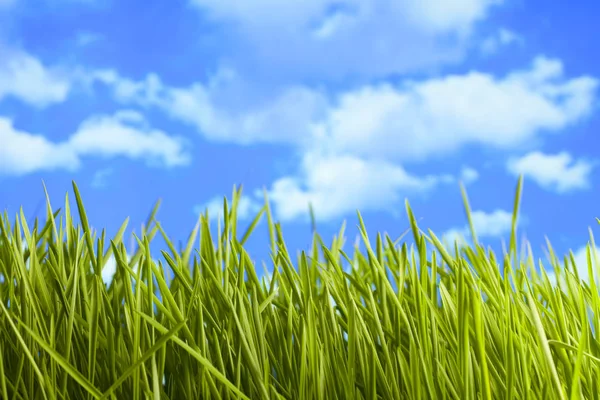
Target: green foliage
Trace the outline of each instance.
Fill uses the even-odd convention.
[[[156,219],[157,203],[137,240],[137,250],[129,259],[122,241],[127,219],[112,240],[91,231],[78,188],[73,184],[81,226],[74,226],[67,195],[63,215],[52,209],[47,195],[46,224],[30,229],[22,211],[11,226],[6,212],[0,220],[0,387],[0,399],[210,399],[479,399],[598,398],[600,377],[600,303],[592,264],[599,266],[593,236],[586,250],[590,283],[580,281],[572,256],[561,265],[549,244],[551,262],[557,274],[557,284],[552,284],[539,260],[541,275],[536,270],[530,247],[526,260],[517,259],[516,226],[523,178],[518,179],[509,251],[499,259],[477,241],[466,193],[461,187],[474,246],[445,248],[435,234],[420,230],[407,201],[406,209],[416,245],[409,248],[377,235],[375,247],[370,244],[360,212],[358,218],[367,255],[356,252],[351,260],[342,249],[345,223],[329,248],[315,231],[311,255],[301,252],[294,267],[279,224],[273,224],[268,201],[238,242],[235,211],[242,192],[234,188],[232,208],[224,201],[225,218],[223,232],[219,224],[216,246],[210,234],[207,216],[201,216],[184,249],[178,252]],[[271,280],[260,279],[243,245],[265,212],[268,221],[274,269]],[[150,243],[159,231],[170,248],[157,263],[151,256]],[[102,282],[101,271],[113,255],[118,269],[109,288]],[[175,276],[168,282],[164,272],[168,264]],[[353,266],[349,271],[342,268],[342,256]],[[435,249],[427,260],[428,249]],[[320,249],[325,261],[319,262]]]

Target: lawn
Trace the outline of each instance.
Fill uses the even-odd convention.
[[[479,243],[473,228],[466,191],[462,191],[474,243],[472,247],[454,245],[446,248],[433,232],[419,229],[407,200],[406,209],[415,246],[378,236],[371,244],[359,212],[358,219],[366,253],[354,252],[351,259],[341,248],[344,241],[344,225],[329,247],[315,232],[312,249],[292,261],[278,225],[273,222],[266,193],[264,206],[240,239],[237,228],[236,208],[242,192],[234,188],[233,205],[224,201],[225,221],[216,238],[211,237],[206,214],[202,215],[184,250],[177,251],[157,220],[155,207],[137,241],[137,251],[128,258],[123,241],[127,220],[114,238],[91,231],[77,186],[73,186],[80,224],[75,227],[68,195],[62,209],[54,210],[48,197],[45,222],[29,227],[22,211],[11,225],[6,211],[0,223],[0,397],[4,399],[337,399],[562,399],[599,398],[600,366],[600,299],[595,280],[600,273],[593,235],[588,246],[588,265],[575,267],[572,253],[561,262],[550,247],[551,265],[534,260],[530,247],[524,260],[518,257],[516,229],[523,177],[517,183],[510,243],[507,253],[498,256]],[[274,268],[270,279],[261,279],[243,245],[262,217],[267,217]],[[151,242],[158,233],[164,237],[169,248],[156,263],[151,256]],[[115,257],[118,269],[109,287],[102,281],[101,271],[111,257]],[[576,270],[588,267],[590,282],[581,282]],[[550,282],[544,268],[554,268],[558,283]],[[353,266],[346,271],[341,265],[344,258]]]

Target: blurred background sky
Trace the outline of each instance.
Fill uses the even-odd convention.
[[[313,203],[318,231],[328,246],[346,219],[346,252],[351,255],[358,232],[356,210],[361,210],[373,246],[377,232],[387,232],[393,240],[409,227],[403,200],[408,197],[420,227],[450,238],[469,237],[458,181],[466,185],[480,242],[500,254],[503,240],[508,244],[514,195],[519,174],[525,174],[518,242],[530,240],[535,259],[544,259],[545,234],[561,256],[571,248],[579,261],[589,237],[588,226],[599,237],[600,197],[600,119],[598,105],[600,68],[599,5],[591,1],[558,2],[510,0],[316,0],[306,1],[246,0],[127,1],[105,0],[0,0],[0,211],[7,210],[12,221],[22,205],[28,220],[46,215],[42,180],[46,183],[54,209],[63,206],[66,191],[75,210],[71,181],[77,181],[92,226],[112,237],[126,217],[131,217],[128,233],[138,232],[158,197],[163,199],[158,218],[173,241],[185,243],[201,212],[208,208],[214,234],[224,195],[231,202],[233,185],[244,184],[238,233],[240,237],[263,203],[263,186],[269,196],[275,220],[281,222],[285,241],[295,263],[298,250],[309,250],[312,238],[307,202]],[[246,245],[260,272],[264,260],[270,269],[267,223],[263,219]],[[166,248],[159,235],[153,243],[153,256]],[[104,272],[108,281],[113,264]]]

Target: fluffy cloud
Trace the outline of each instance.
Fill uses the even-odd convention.
[[[0,174],[17,176],[41,170],[66,169],[72,171],[80,167],[80,157],[86,155],[108,157],[123,156],[133,159],[143,159],[149,164],[153,165],[159,163],[168,167],[187,165],[191,160],[184,150],[184,139],[171,137],[160,131],[150,129],[140,113],[126,110],[111,116],[94,116],[82,123],[76,133],[63,143],[53,143],[42,136],[16,130],[10,120],[0,117],[0,141],[3,145],[0,149]]]
[[[348,155],[331,155],[309,152],[302,155],[299,176],[292,175],[278,178],[267,191],[269,201],[275,205],[274,216],[278,221],[288,221],[300,219],[309,220],[309,203],[312,203],[316,220],[326,222],[334,220],[339,217],[350,214],[354,215],[357,209],[363,211],[389,211],[395,218],[402,214],[398,206],[402,194],[426,194],[438,185],[454,182],[454,178],[449,175],[429,175],[421,177],[410,174],[401,166],[378,160],[366,160]],[[251,197],[242,196],[238,210],[240,219],[253,218],[263,205],[263,191],[256,189]],[[194,207],[195,214],[208,210],[211,217],[217,216],[222,220],[223,198],[217,197],[204,204]]]
[[[29,133],[15,129],[9,119],[0,117],[0,151],[0,175],[22,175],[34,172],[40,170],[45,170],[66,169],[71,171],[77,169],[80,164],[78,157],[67,144],[56,144],[49,141],[43,136]]]
[[[281,220],[290,220],[300,217],[308,218],[309,202],[312,203],[316,219],[325,221],[349,214],[354,214],[358,208],[362,211],[373,210],[387,210],[397,215],[398,202],[401,198],[400,193],[426,193],[437,185],[453,181],[450,177],[429,175],[424,177],[415,176],[409,173],[401,166],[377,159],[367,160],[350,155],[331,155],[308,152],[302,158],[300,177],[286,176],[276,180],[268,192],[269,199],[276,204],[277,218]]]
[[[504,210],[498,209],[490,213],[487,213],[483,211],[474,211],[472,214],[472,221],[476,232],[478,236],[498,237],[506,233],[510,232],[512,221],[512,213]]]
[[[158,130],[151,130],[142,115],[134,111],[127,110],[118,112],[112,116],[94,116],[83,122],[76,133],[69,140],[69,146],[77,155],[92,155],[108,157],[123,156],[133,159],[145,159],[149,162],[159,161],[167,167],[181,166],[188,164],[190,160],[189,156],[183,153],[183,144],[181,138],[173,138]]]
[[[414,83],[406,83],[403,88],[385,84],[373,87],[369,86],[342,95],[337,106],[330,110],[327,120],[319,124],[318,131],[321,140],[329,143],[328,147],[367,157],[383,157],[406,161],[415,161],[456,151],[466,144],[478,144],[501,149],[509,149],[532,140],[542,133],[560,130],[590,114],[598,83],[596,79],[584,76],[567,80],[562,78],[562,63],[538,56],[529,70],[515,72],[502,79],[497,79],[490,75],[477,72]]]
[[[143,81],[135,82],[120,77],[113,71],[98,72],[96,78],[111,86],[117,99],[124,103],[162,109],[174,118],[195,126],[201,135],[210,140],[241,144],[270,143],[285,143],[295,146],[301,161],[297,176],[284,176],[274,182],[268,192],[276,204],[279,218],[285,220],[307,214],[309,200],[313,203],[317,218],[328,219],[361,209],[378,209],[390,207],[401,198],[401,193],[416,192],[425,193],[438,184],[451,182],[455,179],[448,175],[420,177],[412,175],[403,167],[405,163],[421,161],[458,151],[468,144],[477,144],[491,148],[510,149],[529,143],[544,133],[558,131],[590,114],[598,82],[589,76],[564,79],[562,64],[558,61],[538,56],[529,69],[516,71],[502,78],[479,72],[394,85],[388,84],[365,86],[343,93],[333,100],[320,91],[303,86],[285,87],[273,98],[251,101],[243,98],[249,84],[232,70],[223,69],[205,84],[196,83],[186,88],[173,88],[162,83],[158,76],[151,74]],[[467,183],[477,179],[477,171],[466,169],[461,172],[461,178]]]
[[[586,189],[590,187],[589,179],[592,168],[597,162],[592,163],[582,160],[573,163],[572,157],[568,152],[563,152],[553,155],[542,153],[538,151],[533,151],[519,158],[510,158],[507,164],[507,168],[510,173],[516,176],[521,174],[530,178],[543,188],[562,194],[570,191]]]
[[[13,96],[30,105],[41,108],[53,103],[58,103],[64,101],[70,89],[71,83],[66,72],[56,68],[46,68],[39,60],[25,52],[8,48],[0,43],[0,100],[8,96]]]
[[[223,70],[205,85],[196,83],[186,88],[174,88],[164,85],[156,75],[150,74],[145,81],[135,82],[119,77],[113,70],[97,73],[96,78],[112,86],[116,97],[120,102],[158,107],[177,119],[195,126],[203,136],[211,140],[247,144],[271,142],[287,143],[309,148],[317,146],[321,149],[351,154],[365,158],[381,158],[399,161],[418,161],[456,151],[468,144],[478,144],[491,147],[509,149],[529,142],[544,133],[557,131],[586,117],[591,111],[598,84],[596,79],[586,76],[569,79],[563,78],[563,67],[560,61],[537,57],[530,69],[517,71],[501,79],[485,73],[476,72],[396,85],[363,86],[339,95],[336,101],[331,101],[322,91],[300,86],[286,87],[270,99],[243,99],[250,85],[231,70]]]

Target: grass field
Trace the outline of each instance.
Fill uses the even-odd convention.
[[[156,219],[156,206],[137,241],[137,251],[128,259],[123,240],[127,220],[113,239],[107,239],[104,232],[91,232],[78,189],[73,185],[80,225],[74,226],[68,194],[62,209],[54,211],[48,198],[46,222],[28,226],[22,210],[12,225],[5,212],[0,224],[0,399],[218,399],[598,399],[600,391],[600,297],[595,279],[600,271],[593,236],[588,247],[588,266],[574,266],[573,253],[561,263],[548,244],[558,284],[551,284],[541,262],[534,259],[529,246],[526,258],[518,258],[516,230],[522,183],[521,176],[516,189],[511,239],[507,254],[497,256],[477,242],[465,189],[462,193],[475,246],[445,248],[433,232],[420,230],[407,201],[406,210],[416,246],[394,243],[387,235],[370,242],[359,212],[358,219],[367,254],[354,253],[351,259],[342,249],[344,226],[328,248],[315,232],[312,250],[293,262],[278,225],[273,223],[268,201],[243,235],[238,235],[236,209],[242,191],[234,188],[233,205],[224,202],[225,222],[216,239],[211,237],[206,216],[202,216],[183,251],[177,251]],[[260,279],[243,245],[262,216],[267,215],[274,268],[270,281]],[[151,241],[160,232],[170,248],[156,264],[151,257]],[[117,260],[117,271],[109,288],[103,283],[100,272],[111,256]],[[576,270],[588,267],[589,284],[580,281]],[[346,259],[353,268],[345,272],[341,259]],[[173,269],[174,279],[167,279],[166,269]],[[435,250],[427,260],[427,249]]]

